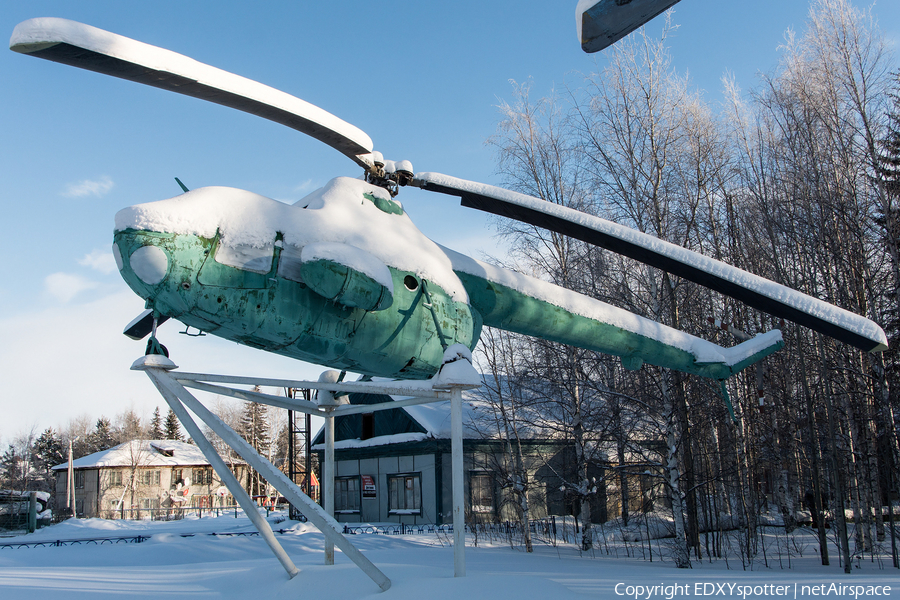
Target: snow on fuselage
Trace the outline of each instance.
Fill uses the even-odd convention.
[[[415,378],[431,376],[441,364],[442,343],[476,346],[483,320],[486,324],[619,356],[634,369],[644,362],[721,379],[780,347],[778,333],[741,350],[720,348],[714,344],[546,282],[481,263],[437,245],[421,233],[394,199],[383,189],[353,178],[337,178],[292,206],[246,191],[220,187],[201,188],[171,199],[127,208],[117,213],[115,250],[122,274],[133,290],[164,314],[226,339],[320,364],[375,375]]]
[[[200,329],[237,342],[316,363],[369,374],[415,378],[432,376],[440,365],[443,351],[438,325],[446,343],[461,343],[473,349],[480,333],[481,323],[468,307],[466,292],[445,254],[419,231],[387,191],[355,179],[337,178],[292,206],[246,191],[220,187],[201,188],[167,200],[125,208],[116,215],[115,251],[123,277],[134,291],[161,312]]]

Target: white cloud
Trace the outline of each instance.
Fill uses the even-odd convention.
[[[146,342],[136,342],[121,334],[124,326],[143,309],[143,301],[128,289],[85,302],[58,305],[41,310],[0,315],[0,363],[10,376],[0,380],[0,391],[4,413],[0,423],[0,438],[7,439],[21,430],[34,428],[39,432],[49,426],[60,427],[72,419],[87,414],[93,422],[101,415],[111,418],[131,407],[140,415],[150,415],[157,405],[165,411],[165,402],[145,375],[129,368],[133,361],[143,354]],[[168,347],[172,359],[185,371],[314,380],[325,369],[209,336],[195,339],[178,333],[185,326],[170,320],[160,328],[160,341]],[[35,397],[35,384],[49,385],[53,392]],[[214,396],[204,394],[197,397],[208,404]]]
[[[86,266],[105,274],[109,274],[115,272],[117,268],[112,252],[96,249],[78,261],[78,265]]]
[[[316,188],[312,179],[308,179],[295,186],[293,191],[296,193],[302,193],[310,191]]]
[[[57,300],[62,303],[67,303],[78,294],[83,291],[97,287],[97,283],[81,276],[67,273],[58,272],[50,275],[45,278],[44,284],[45,292]]]
[[[62,194],[63,196],[76,198],[90,196],[101,197],[107,193],[114,187],[114,183],[111,178],[107,176],[103,176],[97,180],[83,180],[79,182],[67,184]]]

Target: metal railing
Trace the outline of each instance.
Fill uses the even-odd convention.
[[[151,536],[140,535],[135,536],[111,537],[100,538],[57,540],[29,541],[6,542],[0,543],[0,550],[11,548],[17,549],[24,548],[51,547],[61,547],[77,545],[96,545],[128,543],[141,543],[149,539]]]
[[[453,529],[452,524],[447,524],[437,525],[433,524],[413,525],[402,524],[390,525],[366,525],[352,526],[344,523],[343,531],[344,535],[359,534],[404,535],[409,534],[442,533],[452,533]]]
[[[453,532],[453,524],[423,524],[419,525],[399,524],[361,524],[357,526],[345,523],[343,529],[344,535],[353,534],[409,535],[438,533],[447,534]],[[503,522],[491,522],[465,523],[465,529],[467,533],[490,533],[496,535],[514,535],[522,531],[521,524],[509,521]],[[542,535],[546,537],[555,537],[557,529],[555,517],[530,521],[529,528],[532,533]]]

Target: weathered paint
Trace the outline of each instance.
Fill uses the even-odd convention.
[[[349,308],[360,308],[367,311],[378,311],[390,307],[393,302],[392,292],[370,277],[346,265],[327,259],[320,259],[302,264],[301,269],[302,279],[319,295]]]
[[[604,322],[579,315],[494,282],[469,274],[457,272],[469,294],[472,307],[482,316],[484,325],[495,327],[621,357],[625,368],[634,370],[646,363],[716,379],[724,379],[781,348],[783,344],[773,345],[733,366],[720,363],[698,363],[692,353]]]
[[[400,215],[404,214],[402,207],[398,202],[392,199],[387,199],[367,193],[362,196],[371,202],[383,212],[390,214],[395,214]]]
[[[347,266],[313,261],[300,282],[278,275],[281,250],[276,244],[269,273],[256,273],[221,264],[214,259],[218,240],[190,235],[128,230],[116,233],[115,242],[123,258],[122,275],[135,292],[161,313],[198,329],[246,345],[314,363],[371,375],[422,378],[431,377],[442,364],[442,333],[446,344],[460,343],[474,349],[483,324],[622,357],[625,368],[636,369],[646,363],[722,380],[782,347],[775,344],[735,365],[698,362],[692,353],[608,323],[588,318],[480,277],[456,271],[468,293],[470,304],[455,301],[438,285],[418,279],[413,273],[390,268],[394,292],[387,300],[380,284]],[[168,256],[168,272],[160,283],[149,286],[132,271],[129,259],[135,251],[148,246],[159,248]],[[349,296],[360,305],[350,307]],[[432,302],[426,301],[425,288]]]
[[[390,269],[394,291],[390,305],[377,312],[351,307],[318,294],[305,283],[290,280],[278,274],[279,248],[274,248],[271,271],[261,274],[217,263],[214,258],[218,240],[189,235],[126,230],[115,233],[115,243],[123,259],[121,274],[132,289],[162,314],[175,318],[190,326],[232,341],[305,361],[366,374],[414,379],[431,377],[441,367],[443,351],[431,311],[425,306],[421,282],[413,273]],[[438,285],[428,282],[433,311],[448,344],[461,343],[473,349],[481,332],[481,317],[465,303],[455,301]],[[134,252],[144,246],[154,246],[163,250],[169,258],[168,273],[160,283],[150,286],[136,276],[128,260]],[[369,278],[360,273],[352,273],[352,279],[362,281]]]

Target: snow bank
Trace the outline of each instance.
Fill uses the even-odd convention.
[[[392,588],[384,594],[340,552],[335,554],[335,565],[323,566],[324,536],[309,525],[282,520],[284,515],[274,514],[268,517],[278,539],[302,573],[290,580],[259,536],[211,535],[254,531],[248,519],[241,513],[219,517],[167,522],[137,521],[69,520],[14,539],[24,542],[133,535],[153,535],[150,540],[140,544],[88,544],[0,551],[0,589],[9,597],[95,599],[102,596],[141,599],[214,597],[223,599],[325,597],[334,600],[369,598],[452,600],[463,598],[550,598],[562,600],[590,597],[606,598],[648,596],[634,593],[635,586],[659,586],[653,598],[667,597],[662,586],[678,586],[694,595],[698,583],[707,590],[738,585],[733,597],[773,597],[761,586],[785,585],[800,598],[812,598],[811,586],[829,586],[833,583],[881,587],[882,597],[897,589],[897,571],[890,569],[889,549],[876,560],[854,561],[852,576],[845,575],[840,561],[821,566],[813,531],[803,528],[795,533],[802,556],[775,556],[782,531],[763,534],[769,551],[767,564],[761,552],[751,565],[741,561],[738,547],[725,546],[725,559],[694,561],[692,569],[674,569],[667,542],[652,542],[652,563],[643,545],[610,539],[583,553],[574,542],[542,542],[537,535],[532,554],[511,546],[506,536],[467,535],[466,577],[453,578],[453,548],[440,533],[413,535],[351,535],[350,540],[392,580]],[[829,536],[830,551],[839,554]]]

